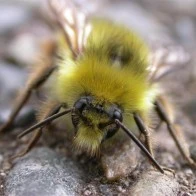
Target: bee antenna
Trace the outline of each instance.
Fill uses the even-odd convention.
[[[137,145],[145,154],[159,171],[162,173],[164,173],[164,171],[159,164],[152,156],[146,148],[133,133],[126,127],[117,119],[115,119],[115,123],[121,127],[123,131],[125,131],[127,134]]]
[[[30,133],[36,129],[43,126],[48,123],[66,114],[70,113],[73,109],[73,108],[69,109],[68,109],[64,111],[57,113],[51,116],[50,116],[42,121],[38,123],[27,129],[21,133],[16,137],[21,138],[26,135]]]

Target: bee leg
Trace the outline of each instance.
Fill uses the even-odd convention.
[[[144,136],[145,138],[145,144],[148,150],[153,157],[154,157],[152,148],[152,144],[151,140],[150,131],[146,125],[144,123],[141,117],[136,113],[134,113],[134,119],[139,130]]]
[[[134,113],[134,119],[138,128],[140,131],[145,137],[145,144],[148,150],[154,159],[154,157],[153,151],[151,138],[150,134],[150,131],[143,121],[141,117],[136,113]],[[169,168],[163,167],[161,167],[163,170],[171,172],[175,177],[175,171]]]
[[[29,142],[26,148],[20,153],[16,155],[11,157],[9,160],[10,163],[12,163],[15,159],[23,156],[29,152],[36,144],[40,138],[42,134],[42,131],[44,127],[43,126],[41,127],[35,131],[35,132],[32,138]],[[62,106],[63,108],[64,104],[58,104],[53,102],[49,102],[44,105],[46,107],[47,105],[47,112],[44,112],[42,116],[41,117],[43,121],[44,119],[49,117],[57,113],[58,113]]]
[[[167,106],[165,106],[164,101],[163,101],[160,99],[155,102],[156,110],[161,120],[166,123],[167,127],[168,130],[176,144],[179,150],[182,155],[186,160],[190,166],[195,168],[196,167],[196,163],[191,159],[190,154],[187,143],[185,141],[181,131],[179,127],[175,123],[174,125],[173,119],[168,115],[166,110]]]
[[[26,86],[22,92],[20,93],[18,98],[8,119],[7,122],[0,127],[0,132],[2,132],[6,130],[10,127],[13,122],[15,118],[22,108],[26,102],[27,102],[33,91],[34,90],[38,88],[43,84],[56,68],[56,67],[51,65],[49,66],[43,66],[36,70],[35,71],[31,77],[29,79]]]

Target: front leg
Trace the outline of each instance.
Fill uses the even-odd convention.
[[[10,162],[11,162],[15,159],[23,156],[29,152],[36,144],[39,140],[42,134],[42,132],[43,128],[47,125],[43,125],[45,126],[42,126],[36,130],[26,147],[22,152],[10,158]],[[54,102],[47,102],[47,104],[45,104],[40,113],[41,113],[39,119],[41,121],[53,115],[58,113],[61,108],[62,106],[63,108],[63,104],[59,104]]]
[[[139,114],[135,113],[133,114],[135,122],[138,128],[142,135],[143,134],[145,138],[145,145],[152,157],[154,158],[153,149],[151,132],[149,128],[145,123],[145,122]],[[175,174],[175,172],[171,169],[166,167],[162,167],[160,166],[163,170],[171,172],[174,176]]]
[[[148,150],[153,157],[154,157],[153,152],[151,137],[151,134],[149,128],[145,124],[143,120],[140,116],[139,114],[135,113],[133,114],[135,122],[138,128],[142,135],[143,134],[145,138],[145,144]]]

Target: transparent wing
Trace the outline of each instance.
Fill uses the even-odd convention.
[[[185,66],[190,60],[190,56],[182,47],[178,46],[161,46],[159,47],[154,49],[150,57],[150,64],[148,68],[149,74],[149,79],[151,82],[155,82],[159,80],[164,76]]]
[[[82,12],[82,11],[75,6],[72,1],[68,0],[48,0],[48,3],[50,7],[52,12],[54,13],[55,19],[58,24],[63,31],[66,41],[72,52],[75,59],[81,52],[82,52],[87,38],[90,32],[91,28],[90,24],[87,21],[87,14]]]

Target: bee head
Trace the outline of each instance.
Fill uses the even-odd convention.
[[[97,150],[98,150],[101,143],[105,140],[111,137],[118,131],[119,127],[115,122],[115,118],[122,122],[122,112],[118,107],[116,104],[107,103],[106,101],[103,101],[99,99],[95,99],[94,97],[90,96],[84,96],[86,97],[82,97],[77,101],[75,102],[74,106],[75,110],[72,114],[72,122],[75,128],[76,132],[75,142],[78,147],[84,149],[88,151],[92,154],[95,154]]]

